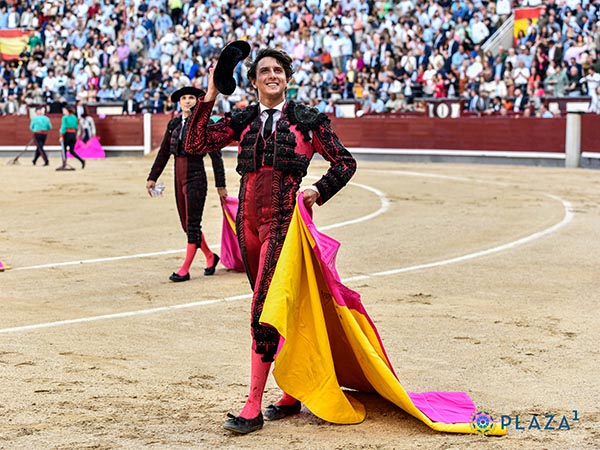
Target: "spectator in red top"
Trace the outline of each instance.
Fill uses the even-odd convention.
[[[447,82],[442,75],[443,74],[437,73],[434,78],[434,97],[437,98],[444,98],[447,96],[446,91],[446,82]]]
[[[100,6],[99,1],[95,1],[88,9],[87,15],[89,19],[93,18],[100,10]]]

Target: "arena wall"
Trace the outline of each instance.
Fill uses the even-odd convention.
[[[546,119],[536,118],[492,117],[436,118],[385,114],[387,115],[368,115],[358,118],[332,118],[332,125],[346,146],[368,156],[404,157],[408,160],[424,157],[434,160],[445,158],[503,158],[529,160],[564,166],[566,130],[566,117]],[[94,117],[101,142],[109,156],[133,152],[142,154],[144,150],[144,116],[107,115]],[[22,151],[32,137],[27,116],[10,115],[0,117],[0,155],[9,156]],[[581,148],[583,165],[595,165],[595,161],[600,161],[600,115],[581,114]],[[152,149],[158,148],[170,116],[162,114],[151,115],[149,134]],[[48,138],[47,149],[51,152],[59,150],[60,115],[50,115],[53,126]]]

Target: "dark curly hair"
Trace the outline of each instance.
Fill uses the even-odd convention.
[[[256,80],[256,73],[258,62],[265,57],[271,57],[277,60],[278,62],[284,70],[287,81],[291,78],[294,72],[292,66],[293,60],[287,53],[282,50],[269,47],[259,50],[255,59],[248,64],[248,71],[247,76],[252,81]]]

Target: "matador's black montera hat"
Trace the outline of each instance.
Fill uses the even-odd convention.
[[[238,63],[246,59],[250,52],[251,48],[247,41],[238,40],[230,43],[224,47],[220,55],[215,68],[213,77],[215,86],[220,92],[226,95],[232,94],[236,88],[236,81],[233,75],[234,70]]]
[[[193,86],[186,86],[179,89],[171,94],[171,100],[176,104],[183,95],[192,95],[196,97],[204,96],[205,92],[201,89],[197,88]]]

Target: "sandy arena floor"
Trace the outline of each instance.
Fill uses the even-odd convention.
[[[163,177],[167,188],[163,198],[149,199],[143,187],[153,156],[89,161],[85,171],[56,172],[56,157],[49,167],[33,167],[25,156],[16,167],[0,163],[0,259],[13,267],[0,275],[0,449],[8,449],[424,449],[600,449],[599,315],[600,181],[599,171],[474,165],[381,163],[360,161],[354,181],[326,206],[315,209],[315,224],[343,243],[337,262],[341,278],[368,277],[346,283],[360,294],[377,327],[403,386],[409,391],[465,390],[482,410],[511,419],[507,436],[498,438],[437,433],[377,396],[358,394],[369,412],[364,423],[352,426],[329,425],[305,410],[297,417],[266,425],[262,431],[240,438],[220,429],[227,412],[237,413],[243,404],[249,379],[249,287],[245,275],[218,268],[215,277],[202,277],[203,259],[199,253],[189,283],[172,284],[167,277],[181,264],[185,239],[175,209],[170,166]],[[210,190],[203,228],[211,245],[219,252],[221,214],[215,189]],[[226,158],[230,194],[238,193],[233,159]],[[280,392],[271,377],[265,396],[265,406],[278,398]],[[316,160],[309,175],[320,176],[326,165]]]

